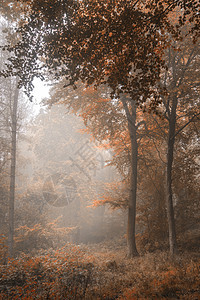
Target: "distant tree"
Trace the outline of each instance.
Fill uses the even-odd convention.
[[[16,146],[17,124],[17,111],[19,91],[18,88],[18,82],[15,82],[9,78],[2,80],[1,85],[2,89],[1,98],[1,127],[2,137],[1,135],[3,149],[2,154],[2,163],[1,167],[3,172],[4,167],[7,166],[7,171],[10,175],[9,201],[9,214],[8,218],[9,222],[8,239],[8,247],[9,255],[12,256],[13,254],[13,248],[14,226],[14,211],[15,189],[15,179],[16,157]],[[1,70],[3,66],[8,58],[8,54],[6,55],[1,50]],[[2,22],[1,27],[1,31],[2,39],[5,39],[5,35],[3,35],[3,31],[9,32],[9,28],[7,28],[6,24]],[[8,171],[9,159],[10,155],[10,172]]]
[[[9,207],[9,229],[8,244],[9,256],[13,256],[13,250],[14,230],[14,209],[15,195],[15,191],[16,163],[16,151],[17,143],[16,145],[17,133],[17,115],[18,101],[19,95],[18,82],[16,82],[15,90],[14,93],[12,110],[11,123],[12,136],[11,139],[11,161],[10,182],[10,186]]]
[[[198,119],[196,118],[176,136],[175,151],[175,155],[172,174],[173,182],[173,191],[175,206],[175,211],[177,234],[179,238],[186,237],[189,233],[192,239],[194,233],[197,232],[197,236],[198,238],[199,224],[200,224],[199,215],[200,206],[199,199],[200,190],[199,183],[199,171],[200,167],[199,156],[199,129],[200,123]],[[185,238],[184,244],[186,245],[188,241],[188,247],[190,247],[189,241]]]
[[[81,233],[91,224],[95,223],[95,212],[90,212],[93,210],[86,207],[92,204],[92,199],[96,198],[98,193],[102,189],[103,181],[109,181],[108,176],[104,170],[104,154],[102,149],[98,149],[91,138],[91,135],[84,133],[84,124],[80,117],[67,114],[63,105],[54,105],[49,110],[46,106],[37,116],[27,132],[27,136],[31,143],[24,146],[25,142],[20,144],[23,149],[28,148],[31,164],[26,172],[28,172],[28,186],[32,183],[40,185],[40,196],[38,200],[43,204],[47,204],[50,220],[54,214],[58,216],[62,215],[58,223],[63,227],[79,227],[80,233],[80,237],[84,242],[84,238]],[[78,242],[78,233],[76,239],[75,231],[70,233],[74,242]],[[49,188],[53,181],[56,190]],[[98,208],[96,215],[100,211],[104,209]],[[86,231],[85,238],[89,236]],[[94,230],[89,228],[89,231]]]
[[[13,256],[14,232],[14,214],[15,192],[16,170],[17,137],[19,130],[20,125],[22,125],[23,113],[21,108],[22,104],[18,105],[19,99],[21,103],[23,99],[22,93],[20,96],[18,85],[18,78],[17,76],[13,78],[2,78],[0,85],[1,86],[0,105],[0,115],[1,125],[0,129],[1,133],[1,145],[2,149],[1,156],[1,170],[4,175],[2,182],[4,186],[3,190],[5,191],[5,184],[7,189],[6,193],[7,197],[8,213],[8,248],[9,256]],[[6,40],[13,44],[16,37],[12,32],[12,23],[8,20],[2,18],[1,23],[0,31],[2,41]],[[2,47],[0,50],[1,56],[0,67],[1,71],[5,66],[9,59],[11,53],[2,51]],[[19,116],[20,112],[22,114]]]

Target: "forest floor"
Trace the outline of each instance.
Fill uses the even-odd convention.
[[[39,251],[35,256],[25,254],[21,254],[17,259],[9,260],[7,265],[0,265],[0,299],[56,299],[76,299],[96,300],[101,299],[167,299],[200,299],[200,255],[196,248],[191,251],[186,250],[182,253],[172,258],[166,251],[157,251],[150,253],[131,259],[126,257],[126,246],[119,246],[109,243],[102,243],[88,246],[68,244],[58,250]]]

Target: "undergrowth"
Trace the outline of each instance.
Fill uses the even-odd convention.
[[[157,251],[153,253],[149,253],[137,258],[128,259],[123,248],[116,251],[104,248],[96,250],[90,247],[67,244],[66,246],[58,250],[51,250],[40,252],[35,256],[22,254],[17,258],[9,260],[7,265],[0,265],[0,299],[4,300],[9,299],[71,299],[84,299],[88,300],[93,299],[121,299],[200,299],[200,257],[194,253],[185,253],[173,258],[166,252]]]

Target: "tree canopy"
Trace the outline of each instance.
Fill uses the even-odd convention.
[[[69,85],[75,85],[79,79],[88,85],[93,84],[97,85],[106,84],[112,89],[112,96],[118,96],[122,93],[127,93],[134,101],[143,102],[152,97],[157,104],[159,98],[155,86],[160,75],[164,63],[162,59],[163,50],[166,46],[167,31],[177,35],[179,26],[186,21],[186,16],[190,16],[190,21],[194,23],[192,29],[196,35],[195,27],[198,22],[198,4],[195,0],[191,6],[191,1],[159,1],[155,0],[149,1],[116,1],[112,0],[106,1],[59,1],[22,1],[16,1],[22,3],[26,8],[22,19],[17,28],[19,39],[14,46],[9,45],[7,49],[13,54],[7,67],[0,75],[18,75],[20,79],[19,86],[24,86],[29,96],[33,87],[32,80],[36,77],[44,78],[46,71],[50,72],[54,78],[58,79],[64,75]],[[182,10],[176,27],[171,25],[167,17],[169,12],[177,7]]]

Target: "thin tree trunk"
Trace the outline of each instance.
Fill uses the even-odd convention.
[[[137,172],[138,152],[138,148],[137,139],[136,132],[137,134],[136,119],[136,107],[135,103],[131,100],[131,114],[130,112],[125,101],[122,101],[127,115],[128,123],[128,128],[130,136],[131,142],[131,169],[130,190],[129,202],[128,211],[128,219],[127,236],[128,256],[131,257],[137,256],[139,255],[137,250],[136,243],[135,234],[136,236],[136,211],[137,189]]]
[[[130,193],[129,203],[128,212],[128,231],[127,229],[128,239],[127,241],[128,245],[128,256],[131,257],[138,256],[138,252],[136,246],[136,242],[135,238],[136,232],[136,210],[137,190],[137,165],[138,153],[136,135],[136,129],[132,129],[132,133],[133,135],[131,138],[131,148],[132,146],[131,153],[131,168],[132,168],[131,172]]]
[[[168,140],[167,159],[167,163],[166,184],[166,200],[167,212],[168,220],[169,236],[169,240],[170,252],[172,255],[176,253],[177,253],[176,231],[175,226],[174,210],[173,203],[172,181],[172,169],[173,163],[174,149],[175,137],[176,117],[177,99],[176,95],[174,95],[172,100],[172,104],[171,113],[169,117],[169,127]]]
[[[13,257],[13,251],[14,231],[14,212],[15,192],[15,179],[16,159],[16,145],[17,125],[17,110],[18,104],[19,90],[17,86],[17,81],[16,85],[13,103],[12,117],[12,121],[11,125],[12,127],[11,148],[11,164],[10,181],[10,185],[9,206],[9,225],[8,246],[8,253],[9,257]]]

